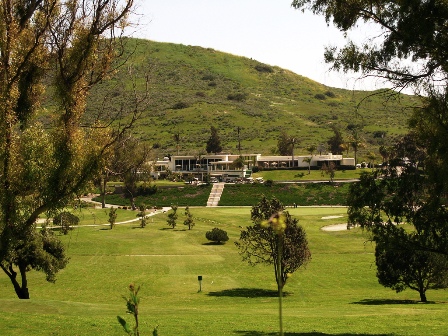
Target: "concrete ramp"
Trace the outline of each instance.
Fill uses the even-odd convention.
[[[214,183],[208,200],[207,203],[207,207],[213,207],[218,206],[219,201],[223,191],[225,183],[221,182],[219,183]]]

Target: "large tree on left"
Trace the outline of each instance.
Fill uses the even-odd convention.
[[[67,257],[59,240],[47,230],[37,231],[35,224],[40,214],[53,212],[63,207],[84,188],[101,165],[103,154],[115,141],[107,125],[96,119],[87,124],[83,118],[90,89],[110,74],[121,43],[115,33],[122,33],[133,5],[133,0],[0,0],[0,7],[0,267],[12,282],[18,298],[29,299],[27,272],[32,269],[46,272],[47,280],[54,281],[56,273],[67,265]],[[46,119],[45,125],[39,122]]]

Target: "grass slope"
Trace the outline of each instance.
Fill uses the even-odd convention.
[[[333,133],[330,127],[337,126],[347,136],[347,124],[360,123],[365,125],[363,133],[367,147],[360,151],[360,157],[369,151],[374,150],[382,143],[388,144],[392,136],[406,132],[406,121],[410,112],[409,107],[416,104],[415,98],[404,95],[390,95],[379,92],[351,91],[327,87],[290,71],[263,64],[255,60],[199,47],[134,39],[128,39],[126,47],[127,66],[121,68],[110,81],[106,81],[93,90],[88,106],[91,114],[96,116],[99,111],[104,110],[105,95],[109,104],[132,106],[129,90],[135,85],[140,92],[146,88],[143,82],[145,77],[149,78],[149,102],[134,132],[148,143],[159,149],[155,154],[161,156],[168,153],[174,154],[178,151],[172,136],[177,132],[181,134],[180,153],[195,154],[205,151],[205,143],[208,138],[211,124],[218,127],[225,151],[235,152],[237,143],[237,127],[241,129],[240,136],[243,151],[269,154],[276,145],[279,132],[284,131],[300,140],[296,152],[306,154],[305,147],[311,144],[325,143]],[[378,131],[386,132],[384,138],[374,134]]]
[[[239,238],[240,226],[250,225],[250,208],[191,208],[197,224],[192,231],[185,230],[180,215],[178,228],[168,229],[166,214],[156,215],[145,229],[138,228],[136,224],[118,226],[112,230],[88,227],[81,227],[62,237],[71,260],[67,268],[60,273],[55,284],[46,283],[43,274],[30,272],[31,301],[16,300],[8,278],[0,273],[0,335],[124,335],[116,319],[117,314],[130,321],[132,317],[125,314],[125,303],[121,296],[127,294],[128,283],[133,282],[141,285],[140,321],[142,335],[150,335],[153,327],[159,325],[159,335],[236,335],[255,336],[276,335],[278,323],[273,268],[266,266],[251,267],[242,261],[233,242]],[[312,253],[312,260],[306,268],[296,272],[288,282],[285,289],[288,294],[284,300],[284,327],[286,335],[315,336],[333,335],[342,336],[366,335],[389,336],[445,335],[448,326],[447,317],[446,291],[429,291],[430,304],[419,304],[417,292],[408,291],[398,294],[379,285],[375,277],[373,248],[362,231],[324,232],[321,227],[346,221],[345,208],[299,208],[289,210],[306,229]],[[231,241],[221,246],[207,244],[205,232],[219,226],[228,232]],[[197,275],[203,275],[203,292],[198,293]],[[331,219],[321,219],[329,216],[343,216]]]

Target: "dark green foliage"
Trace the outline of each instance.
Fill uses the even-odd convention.
[[[118,210],[112,206],[109,210],[109,214],[107,215],[109,216],[108,221],[110,224],[110,229],[112,229],[114,228],[117,216],[116,210]]]
[[[292,136],[289,136],[285,131],[281,131],[280,135],[279,135],[277,144],[277,148],[279,155],[286,156],[291,156],[293,152],[294,146],[298,144],[299,142],[297,139]]]
[[[317,93],[319,94],[315,94],[314,98],[318,99],[319,100],[324,100],[326,99],[326,95],[321,93]]]
[[[273,180],[267,179],[269,180],[264,181],[264,182],[263,184],[267,187],[272,187],[273,183]]]
[[[122,326],[125,332],[129,335],[134,336],[140,336],[139,329],[139,307],[140,299],[138,295],[140,289],[140,285],[137,289],[134,284],[129,284],[129,290],[130,292],[128,298],[127,296],[123,296],[126,302],[127,314],[131,314],[134,318],[135,324],[132,329],[123,317],[117,316],[117,320]]]
[[[207,142],[206,147],[206,152],[208,153],[212,153],[216,154],[222,151],[221,141],[218,134],[218,130],[215,126],[211,126],[210,131],[210,136]]]
[[[219,244],[224,243],[229,240],[229,238],[226,231],[223,230],[219,228],[214,228],[210,231],[206,232],[206,238],[211,241]]]
[[[247,97],[247,94],[238,92],[236,93],[232,93],[227,95],[227,99],[230,100],[241,102],[245,101]]]
[[[65,211],[54,216],[53,220],[53,224],[61,227],[61,231],[63,234],[67,234],[69,230],[72,230],[74,226],[79,224],[79,218],[75,215],[69,212]]]
[[[381,37],[375,36],[377,30],[372,28],[372,35],[365,39],[359,44],[350,41],[342,48],[328,47],[325,53],[325,59],[337,70],[361,72],[365,75],[377,75],[388,79],[398,86],[402,87],[413,85],[417,87],[426,83],[431,83],[434,77],[445,79],[447,70],[446,46],[448,42],[448,37],[444,29],[448,15],[448,7],[445,2],[433,1],[428,2],[415,0],[400,2],[392,1],[374,2],[363,0],[354,2],[346,0],[295,0],[291,3],[295,8],[308,9],[315,13],[324,16],[327,22],[333,24],[339,29],[344,32],[356,27],[359,21],[371,23],[382,29]],[[408,66],[407,62],[400,63],[411,58],[414,66]]]
[[[184,109],[189,107],[189,104],[185,102],[179,102],[177,103],[171,108],[176,109]]]
[[[401,292],[407,288],[417,291],[422,302],[427,302],[426,291],[429,289],[439,289],[448,287],[448,256],[441,254],[427,251],[419,250],[416,243],[419,239],[418,234],[406,232],[403,228],[395,226],[387,226],[382,229],[377,231],[374,238],[376,243],[375,252],[377,271],[377,275],[379,283],[386,287],[393,289],[397,292]]]
[[[274,71],[274,70],[271,66],[264,64],[258,64],[254,67],[258,72],[265,73],[273,73]]]
[[[327,91],[324,93],[327,97],[334,98],[336,97],[336,94],[332,91]]]
[[[153,195],[157,193],[157,185],[146,182],[141,184],[137,187],[137,196],[148,196]]]
[[[193,228],[195,224],[194,221],[193,216],[190,211],[189,208],[189,206],[187,206],[184,213],[186,217],[186,219],[184,221],[184,225],[188,226],[189,230],[191,230],[192,226]]]
[[[171,210],[168,214],[168,217],[167,222],[168,226],[169,226],[174,229],[176,227],[177,223],[176,221],[178,217],[177,212],[178,206],[173,204],[172,206],[171,204]]]
[[[413,165],[397,167],[391,166],[381,172],[381,180],[379,172],[367,173],[362,174],[359,183],[351,185],[348,200],[349,207],[348,212],[350,225],[361,225],[372,233],[373,240],[377,243],[376,254],[378,270],[377,274],[381,284],[399,291],[409,288],[419,291],[422,302],[426,300],[425,291],[430,288],[446,288],[447,269],[448,243],[447,239],[448,229],[448,213],[441,201],[440,195],[434,195],[434,190],[427,175]],[[406,230],[400,226],[403,222],[412,225],[412,230]]]
[[[277,283],[279,287],[283,287],[287,280],[288,276],[307,263],[311,258],[311,254],[309,249],[305,231],[298,223],[297,219],[291,217],[287,211],[284,211],[284,207],[281,202],[274,198],[270,200],[264,196],[259,203],[252,207],[251,214],[252,225],[241,231],[239,241],[235,242],[243,261],[247,261],[252,266],[259,264],[273,265],[275,271]],[[274,215],[281,212],[285,219],[286,227],[283,234],[276,234],[271,227],[263,227],[262,222],[268,220]],[[282,274],[277,275],[279,258],[278,259],[279,243],[282,247],[281,262],[281,270]]]
[[[69,260],[65,253],[65,249],[61,241],[56,237],[52,231],[48,229],[44,229],[38,231],[34,230],[27,234],[26,240],[12,241],[8,242],[15,247],[1,257],[0,267],[10,279],[13,285],[19,299],[29,299],[30,296],[27,284],[17,278],[18,273],[14,271],[12,265],[16,265],[23,276],[25,271],[32,270],[41,271],[46,274],[46,280],[50,282],[54,282],[58,271],[65,268]],[[12,232],[11,228],[8,232],[3,231],[3,238],[6,232],[11,238],[13,234],[18,236],[23,237],[23,231],[15,232],[14,228]]]
[[[338,128],[334,127],[332,127],[334,134],[327,142],[329,152],[335,154],[339,155],[343,153],[344,146],[345,142],[341,132]]]
[[[146,213],[146,205],[142,204],[139,207],[139,211],[137,215],[140,219],[140,227],[142,228],[146,227],[147,222]]]

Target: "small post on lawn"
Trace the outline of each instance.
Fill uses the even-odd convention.
[[[198,276],[199,287],[199,291],[197,292],[201,292],[202,290],[201,286],[202,284],[202,276]]]

